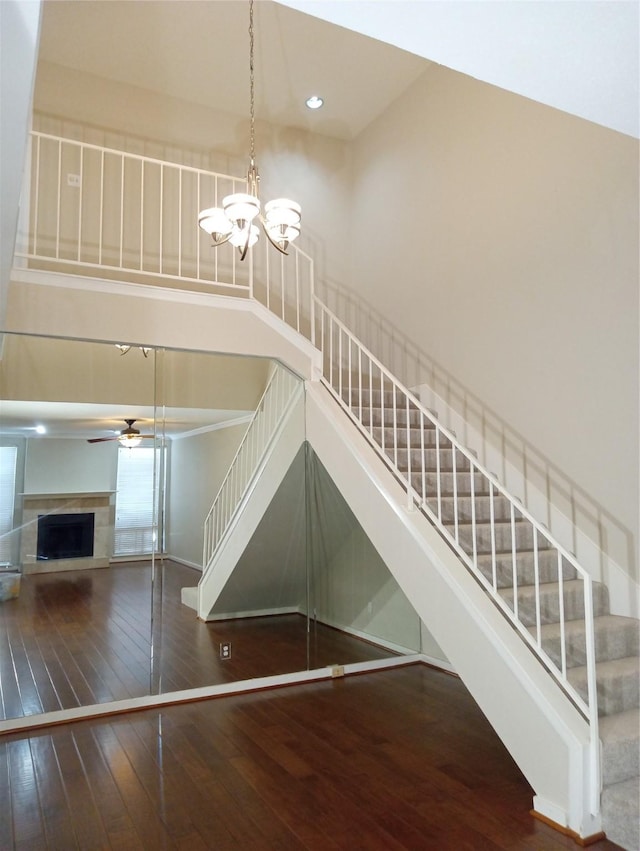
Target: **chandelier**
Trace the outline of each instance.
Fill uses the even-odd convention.
[[[259,197],[259,175],[255,160],[255,114],[254,91],[254,31],[253,22],[254,0],[249,0],[249,55],[250,99],[250,160],[245,193],[234,193],[223,198],[222,207],[207,208],[199,213],[198,224],[212,239],[213,246],[217,247],[228,242],[239,249],[242,261],[246,257],[248,249],[256,243],[259,237],[259,228],[254,222],[259,221],[270,243],[283,254],[287,254],[287,246],[300,234],[301,206],[295,202],[281,197],[266,203],[262,215]]]

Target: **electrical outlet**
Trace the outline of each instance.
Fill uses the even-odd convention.
[[[332,678],[337,678],[344,677],[344,666],[340,665],[331,665],[331,674]]]
[[[76,174],[68,173],[67,176],[67,186],[79,188],[81,183],[80,175]]]
[[[231,658],[231,642],[221,642],[220,645],[220,657],[223,661]]]

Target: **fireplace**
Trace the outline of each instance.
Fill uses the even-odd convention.
[[[112,553],[115,512],[115,492],[111,491],[91,492],[24,493],[22,533],[20,543],[20,564],[24,574],[53,572],[108,567]],[[46,528],[53,523],[55,529]],[[51,542],[46,541],[47,536],[51,537]]]
[[[95,513],[88,513],[47,514],[38,516],[37,535],[37,560],[42,561],[92,557],[94,548],[94,533]]]

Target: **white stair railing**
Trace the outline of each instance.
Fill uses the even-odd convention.
[[[422,511],[434,524],[590,724],[590,807],[595,816],[600,812],[600,775],[593,595],[592,579],[571,554],[552,538],[550,534],[451,433],[382,364],[319,299],[315,303],[315,342],[323,355],[323,382],[393,473],[406,487],[408,508]],[[564,591],[571,576],[577,577],[586,627],[583,651],[586,662],[587,682],[586,696],[578,691],[569,679],[567,625]],[[543,645],[542,626],[550,608],[559,624],[559,645],[552,657]],[[523,593],[519,575],[525,550],[533,573],[533,600]],[[500,583],[498,553],[507,549],[512,592],[506,595]],[[546,572],[553,571],[555,598],[543,604],[541,596],[543,561]],[[477,515],[482,501],[482,523]]]
[[[261,465],[278,432],[280,426],[301,391],[302,381],[283,367],[277,364],[209,512],[205,520],[203,554],[203,577],[207,573],[218,547],[261,469]]]

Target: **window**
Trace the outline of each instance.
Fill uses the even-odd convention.
[[[131,448],[119,447],[118,454],[114,555],[147,555],[163,547],[158,545],[156,530],[159,503],[158,494],[165,491],[161,481],[161,450],[141,447]],[[154,463],[156,466],[154,480]]]
[[[12,533],[14,524],[15,490],[17,455],[17,447],[13,446],[0,447],[0,562],[11,562],[13,553]]]

